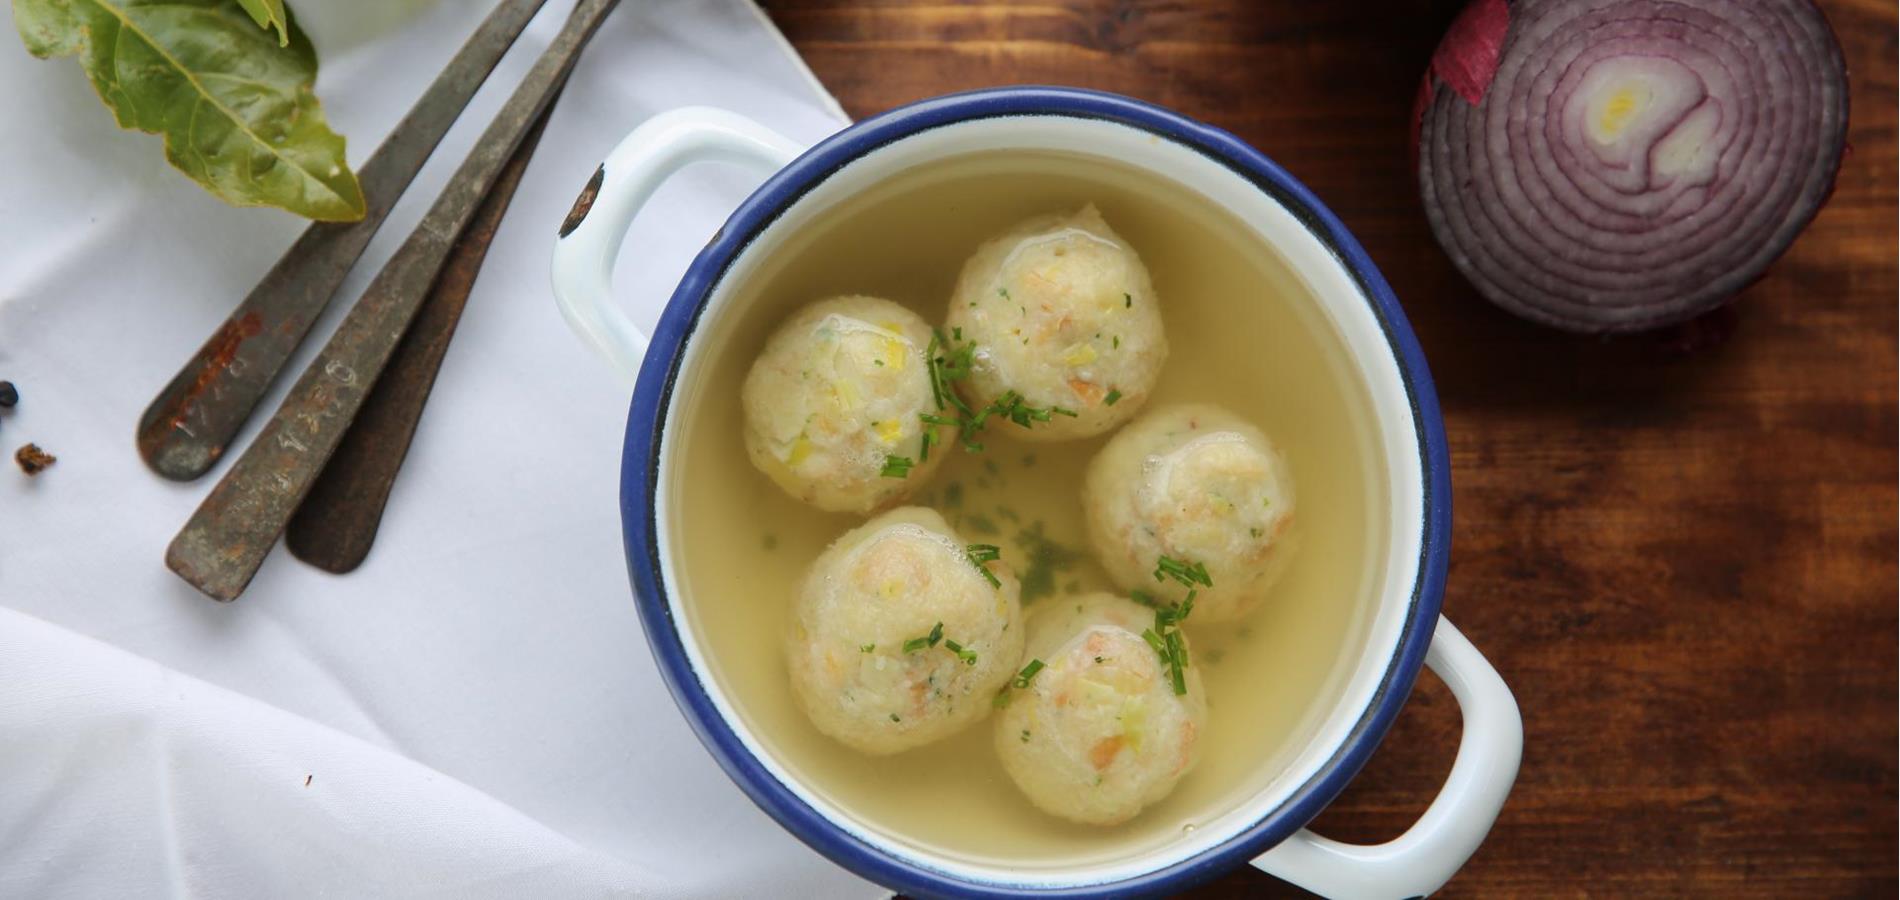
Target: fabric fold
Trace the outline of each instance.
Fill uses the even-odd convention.
[[[676,105],[724,106],[807,143],[838,129],[842,117],[754,6],[744,0],[658,0],[620,5],[582,56],[496,236],[436,384],[368,561],[350,576],[330,576],[276,552],[238,602],[221,605],[197,595],[162,566],[165,546],[229,463],[193,485],[166,483],[144,469],[130,439],[143,407],[304,226],[278,210],[228,208],[164,165],[156,138],[117,130],[71,60],[34,61],[14,38],[0,39],[0,97],[25,127],[0,136],[0,371],[23,395],[0,427],[9,448],[31,439],[60,458],[40,476],[0,475],[0,897],[260,896],[877,896],[882,892],[836,868],[779,828],[721,774],[675,707],[647,651],[625,573],[616,496],[626,391],[569,333],[550,298],[548,264],[555,228],[600,159],[641,120]],[[324,107],[360,165],[495,2],[294,1],[320,49]],[[351,303],[410,230],[573,5],[552,0],[499,66],[392,214],[230,454],[240,454]],[[635,320],[651,322],[694,254],[758,180],[753,173],[698,166],[667,183],[633,229],[622,293]]]

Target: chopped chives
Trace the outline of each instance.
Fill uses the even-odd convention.
[[[1211,577],[1202,563],[1189,563],[1162,554],[1158,559],[1153,575],[1156,581],[1163,581],[1170,578],[1185,586],[1192,587],[1197,584],[1206,587],[1212,587]]]
[[[915,462],[907,457],[888,454],[881,472],[882,477],[899,478],[906,478]]]
[[[1163,555],[1159,557],[1154,575],[1158,581],[1172,578],[1190,589],[1179,606],[1162,606],[1153,596],[1140,591],[1131,592],[1134,600],[1154,607],[1154,627],[1143,630],[1142,637],[1167,667],[1173,691],[1178,696],[1186,693],[1185,669],[1189,666],[1189,657],[1184,637],[1178,627],[1191,614],[1197,594],[1196,585],[1211,587],[1212,581],[1203,564],[1186,562]]]
[[[1185,673],[1186,649],[1181,645],[1178,632],[1171,632],[1168,639],[1159,640],[1162,646],[1157,651],[1162,657],[1168,668],[1173,693],[1178,696],[1186,694]],[[1145,631],[1145,636],[1153,633]]]
[[[1032,659],[1022,670],[1000,689],[993,699],[992,704],[997,709],[1006,707],[1010,702],[1012,695],[1012,688],[1019,689],[1026,689],[1035,676],[1046,666],[1040,659]]]
[[[942,640],[943,625],[938,621],[927,635],[906,640],[902,646],[903,652],[909,653],[933,647]]]
[[[996,545],[980,544],[967,545],[966,554],[969,560],[993,587],[1000,588],[1002,583],[993,572],[992,573],[985,563],[1000,560],[1001,556],[1000,549]]]
[[[1039,659],[1032,658],[1014,678],[1011,683],[1018,688],[1027,688],[1039,672],[1046,667],[1045,663]]]
[[[965,648],[954,640],[944,639],[944,646],[952,652],[967,665],[975,665],[978,657],[975,651]]]

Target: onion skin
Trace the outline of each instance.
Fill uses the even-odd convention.
[[[1421,197],[1436,238],[1467,279],[1491,302],[1524,318],[1581,334],[1641,331],[1686,321],[1720,306],[1755,280],[1784,252],[1829,197],[1845,148],[1848,96],[1844,61],[1834,33],[1810,0],[1474,0],[1450,27],[1420,88],[1415,140]]]

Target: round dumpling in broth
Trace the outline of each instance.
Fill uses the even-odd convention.
[[[938,512],[918,506],[888,512],[839,537],[812,565],[797,599],[786,651],[796,700],[821,732],[853,748],[872,754],[896,753],[944,738],[983,718],[991,709],[994,695],[1017,670],[1024,641],[1017,577],[1000,561],[979,565]]]
[[[1083,501],[1091,541],[1101,562],[1120,588],[1148,591],[1171,603],[1183,600],[1187,587],[1171,579],[1158,582],[1154,574],[1161,556],[1204,566],[1213,586],[1199,588],[1189,627],[1233,622],[1258,607],[1292,556],[1290,528],[1295,512],[1294,485],[1284,457],[1257,428],[1222,408],[1204,403],[1155,409],[1115,435],[1088,465]]]
[[[1112,230],[1092,204],[1072,214],[1042,216],[1025,221],[981,245],[963,267],[947,318],[952,338],[975,343],[970,375],[958,387],[975,408],[981,409],[1014,391],[1029,408],[1065,410],[1028,426],[999,425],[1020,439],[1052,441],[1087,437],[1108,431],[1136,414],[1152,392],[1168,352],[1160,311],[1149,274],[1137,253]]]
[[[867,513],[901,501],[922,485],[942,462],[942,453],[924,455],[924,431],[930,428],[918,416],[936,410],[925,353],[933,332],[921,317],[889,300],[866,296],[840,296],[814,303],[793,314],[771,337],[748,373],[742,389],[746,446],[753,464],[790,495],[826,511]]]
[[[1196,665],[1184,668],[1185,694],[1175,694],[1170,668],[1140,634],[1153,625],[1153,611],[1118,596],[1099,593],[1043,602],[1030,617],[1027,655],[1046,664],[1022,687],[1014,687],[996,724],[995,746],[1006,771],[1038,809],[1083,824],[1108,825],[1124,822],[1167,795],[1199,759],[1200,736],[1206,725],[1205,694]]]

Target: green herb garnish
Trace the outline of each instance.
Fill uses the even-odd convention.
[[[961,328],[952,330],[956,336],[954,342],[935,329],[926,351],[926,360],[932,388],[934,405],[939,412],[950,411],[947,415],[923,415],[928,424],[955,426],[958,430],[958,437],[966,452],[980,452],[985,447],[973,437],[980,428],[980,418],[955,391],[954,383],[969,377],[974,361],[975,343],[962,340]]]
[[[1056,573],[1070,569],[1084,557],[1081,552],[1052,540],[1043,533],[1043,524],[1039,521],[1017,533],[1016,540],[1028,558],[1020,577],[1021,589],[1021,602],[1025,604],[1054,593]]]
[[[981,452],[986,446],[977,438],[992,417],[1006,418],[1021,427],[1028,428],[1036,422],[1046,422],[1056,415],[1076,417],[1079,413],[1059,406],[1037,407],[1028,405],[1020,392],[1008,391],[980,410],[971,408],[955,391],[954,383],[969,378],[974,364],[975,342],[963,340],[960,328],[953,330],[956,338],[950,339],[934,329],[925,354],[931,383],[934,405],[941,415],[921,414],[922,421],[931,425],[948,425],[958,427],[958,440],[967,452]],[[927,460],[929,447],[938,442],[926,430],[925,447],[919,454]]]
[[[927,635],[906,640],[902,646],[903,652],[909,653],[933,647],[942,640],[943,626],[941,622],[937,622]]]
[[[926,426],[922,430],[922,437],[920,449],[920,461],[928,461],[931,448],[941,442],[942,438],[936,426],[960,426],[960,420],[954,417],[948,417],[925,413],[919,413],[920,420]]]
[[[1036,676],[1046,666],[1041,660],[1032,658],[995,696],[992,702],[994,707],[999,709],[1008,706],[1012,696],[1011,689],[1026,689]]]
[[[1154,602],[1151,596],[1146,601],[1155,608],[1153,628],[1144,630],[1141,636],[1157,654],[1168,669],[1173,690],[1176,695],[1186,694],[1185,671],[1189,664],[1188,652],[1179,626],[1191,613],[1197,594],[1196,585],[1211,587],[1212,583],[1203,564],[1183,562],[1163,555],[1158,560],[1155,575],[1158,580],[1168,577],[1190,587],[1186,597],[1179,606],[1164,606]],[[1145,595],[1137,591],[1134,598],[1140,603]]]
[[[1163,581],[1170,578],[1185,586],[1192,588],[1196,585],[1211,587],[1213,583],[1203,563],[1189,563],[1162,554],[1158,559],[1153,575],[1156,581]]]
[[[1125,304],[1125,308],[1132,308],[1132,295],[1125,292],[1124,294]]]
[[[1035,422],[1049,422],[1054,415],[1077,417],[1077,412],[1058,406],[1040,408],[1028,405],[1021,394],[1013,390],[1005,392],[983,410],[979,411],[973,424],[973,429],[980,429],[990,416],[1005,418],[1021,427],[1028,428]]]
[[[955,343],[945,338],[942,332],[933,329],[932,336],[926,350],[926,362],[931,381],[935,407],[940,411],[953,406],[965,414],[969,413],[968,407],[954,391],[952,384],[969,376],[974,357],[975,343],[962,341],[960,328],[956,330],[957,338]]]
[[[1045,663],[1039,659],[1032,658],[1014,678],[1011,683],[1016,688],[1026,689],[1038,673],[1046,667]]]
[[[1119,389],[1112,388],[1105,397],[1104,402],[1106,406],[1114,406],[1123,396]]]
[[[951,651],[962,661],[967,665],[974,666],[978,658],[975,651],[965,648],[954,640],[944,639],[944,646]]]
[[[956,392],[956,383],[967,378],[977,363],[977,342],[963,339],[963,328],[951,328],[955,338],[945,338],[940,330],[931,330],[931,341],[922,353],[931,377],[931,401],[936,404],[939,415],[921,414],[920,418],[928,425],[957,425],[958,441],[966,452],[982,453],[982,441],[976,440],[991,418],[1004,418],[1021,427],[1031,427],[1036,422],[1047,422],[1056,416],[1077,416],[1074,410],[1060,406],[1030,406],[1018,392],[1007,391],[979,410],[973,410]],[[929,459],[929,448],[939,442],[926,428],[920,458]]]
[[[870,653],[874,651],[875,647],[875,643],[867,643],[859,646],[861,653]]]
[[[907,457],[892,455],[888,455],[881,471],[882,477],[899,478],[906,478],[916,462]]]
[[[970,544],[966,549],[967,557],[971,562],[993,587],[1000,588],[1001,583],[994,573],[989,570],[986,563],[1001,559],[1000,548],[994,545],[982,544]]]

